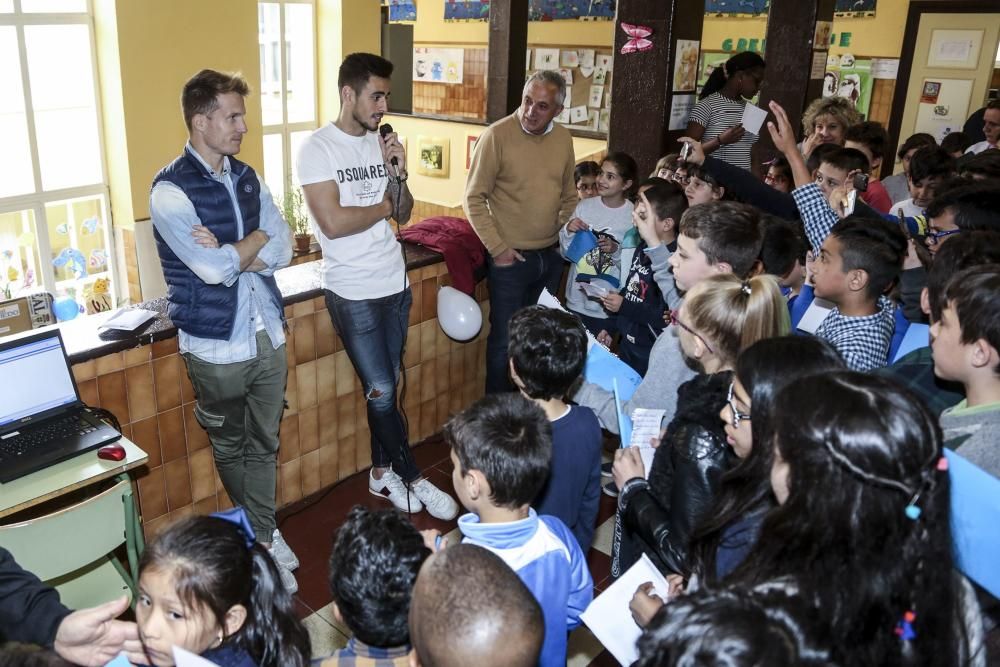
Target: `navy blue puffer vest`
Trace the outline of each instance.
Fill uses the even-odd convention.
[[[169,315],[175,325],[188,334],[202,338],[228,340],[231,336],[238,303],[238,282],[228,287],[222,284],[210,285],[204,282],[178,258],[154,227],[154,235],[168,289]],[[237,221],[229,193],[225,185],[214,179],[202,163],[186,149],[184,153],[159,172],[153,180],[153,186],[164,180],[180,188],[191,201],[202,224],[213,233],[221,246],[239,241]],[[232,157],[228,157],[239,208],[242,216],[244,237],[259,228],[260,217],[260,184],[254,169]],[[282,313],[282,299],[274,277],[260,276],[277,306]]]

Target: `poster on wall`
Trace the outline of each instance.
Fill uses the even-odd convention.
[[[858,111],[867,118],[872,93],[873,79],[871,69],[871,59],[856,59],[852,54],[844,54],[840,56],[829,56],[827,70],[824,76],[823,91],[823,97],[829,97],[836,95],[851,100]]]
[[[949,133],[961,130],[969,112],[969,106],[974,81],[962,79],[935,79],[923,81],[914,132],[925,132],[931,134],[939,142]]]
[[[673,95],[671,101],[671,106],[668,127],[670,131],[679,130],[686,130],[691,111],[696,103],[696,95]]]
[[[489,16],[490,4],[490,0],[450,0],[444,3],[444,19],[447,21],[487,21]]]
[[[449,174],[450,140],[448,138],[436,137],[418,136],[418,157],[417,170],[419,174],[436,177],[447,178]]]
[[[705,14],[717,16],[726,15],[736,15],[759,16],[768,12],[770,0],[705,0]]]
[[[688,40],[677,40],[676,44],[673,86],[673,91],[694,91],[697,84],[700,41]]]
[[[463,79],[463,70],[464,50],[426,47],[413,47],[413,81],[452,84],[461,84]]]
[[[383,5],[387,5],[389,9],[389,22],[412,21],[416,21],[416,10],[414,0],[388,0],[383,2]]]
[[[839,17],[857,18],[864,17],[874,17],[876,13],[877,0],[836,0],[834,16]]]
[[[529,0],[528,21],[546,21],[572,19],[585,19],[614,20],[616,12],[617,0]]]
[[[697,90],[699,94],[713,71],[718,67],[720,67],[730,58],[732,54],[726,52],[706,51],[702,51],[699,63],[697,85]]]
[[[978,66],[984,30],[933,30],[927,60],[927,67],[958,69],[974,69]]]

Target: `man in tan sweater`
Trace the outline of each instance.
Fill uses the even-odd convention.
[[[490,393],[514,390],[509,380],[507,354],[509,320],[516,310],[536,302],[543,288],[557,294],[564,263],[557,247],[559,230],[568,220],[578,200],[574,179],[575,159],[570,131],[552,121],[563,109],[566,85],[557,71],[538,71],[525,84],[521,106],[515,113],[493,124],[480,136],[473,156],[465,194],[464,211],[488,251],[488,281],[491,309],[486,358],[486,391]]]

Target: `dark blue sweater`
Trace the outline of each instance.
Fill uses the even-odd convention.
[[[567,414],[552,422],[552,462],[549,480],[534,504],[538,515],[554,515],[563,521],[577,540],[585,556],[592,543],[601,492],[601,481],[600,474],[602,433],[596,416],[590,408],[573,405]]]

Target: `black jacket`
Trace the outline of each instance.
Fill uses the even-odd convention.
[[[57,630],[63,619],[72,612],[60,603],[58,594],[55,589],[41,582],[37,577],[21,568],[7,550],[0,548],[0,641],[14,641],[51,647],[54,642]]]
[[[725,402],[732,374],[725,372],[711,375],[700,375],[678,387],[677,411],[667,430],[667,436],[656,452],[647,481],[638,479],[629,480],[619,497],[619,517],[622,524],[619,565],[622,571],[639,557],[639,551],[646,553],[661,570],[682,573],[686,560],[691,533],[713,501],[722,473],[734,463],[735,456],[727,444],[719,413]]]

